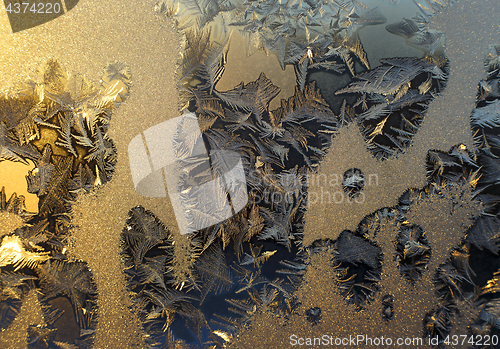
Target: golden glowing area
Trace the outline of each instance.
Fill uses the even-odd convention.
[[[247,49],[246,38],[237,31],[233,31],[231,35],[227,57],[227,63],[225,67],[225,71],[217,85],[217,89],[220,91],[230,90],[241,82],[248,83],[257,80],[262,72],[275,84],[281,88],[280,93],[270,102],[270,109],[272,110],[280,106],[280,100],[293,96],[295,88],[295,74],[292,66],[286,66],[285,70],[282,69],[274,54],[266,55],[263,51],[259,51],[247,56]]]
[[[30,170],[34,170],[35,166],[31,160],[28,166],[20,162],[2,161],[0,164],[0,187],[4,185],[7,199],[14,193],[24,196],[26,208],[27,211],[36,213],[38,210],[38,197],[34,194],[28,192],[27,187],[26,176]]]
[[[12,265],[15,267],[14,272],[24,267],[35,268],[41,263],[48,260],[50,257],[48,252],[34,253],[25,250],[22,240],[17,235],[13,235],[4,237],[0,246],[0,267],[8,265]]]

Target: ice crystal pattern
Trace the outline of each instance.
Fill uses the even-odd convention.
[[[5,330],[17,315],[23,300],[31,290],[37,290],[43,313],[43,323],[29,327],[27,336],[29,348],[87,348],[92,345],[97,313],[97,291],[91,273],[86,263],[67,256],[68,238],[71,225],[71,206],[78,196],[110,181],[116,160],[116,150],[107,133],[113,110],[127,98],[131,82],[129,68],[121,62],[110,63],[105,69],[99,86],[95,86],[84,76],[68,73],[59,61],[50,58],[39,66],[32,79],[23,82],[0,96],[1,119],[0,123],[1,153],[0,161],[34,162],[35,166],[26,176],[28,192],[38,196],[38,212],[28,212],[24,204],[24,197],[14,194],[7,200],[4,189],[0,192],[1,210],[20,216],[24,225],[2,236],[0,247],[0,327]],[[65,319],[73,319],[73,324],[78,330],[71,343],[60,341],[57,332],[58,321],[65,312]],[[62,309],[58,308],[61,299],[67,299],[72,306]]]
[[[477,125],[477,144],[489,143],[475,155],[462,144],[458,144],[447,152],[429,151],[427,159],[427,187],[409,190],[400,197],[398,205],[374,212],[361,221],[356,232],[345,231],[335,240],[319,240],[308,246],[303,246],[303,214],[307,204],[307,175],[317,167],[340,126],[355,122],[363,131],[367,147],[382,161],[405,150],[425,115],[428,103],[444,88],[447,76],[447,62],[432,48],[421,47],[428,53],[424,58],[387,58],[380,67],[357,74],[351,84],[336,92],[338,96],[352,94],[359,100],[353,105],[344,102],[339,114],[335,114],[314,84],[308,84],[301,70],[305,67],[330,70],[333,66],[327,51],[320,53],[308,35],[309,45],[302,47],[290,38],[289,51],[296,50],[294,59],[283,60],[283,64],[293,64],[297,74],[296,95],[282,101],[280,109],[269,110],[269,103],[280,91],[263,73],[256,81],[240,84],[227,91],[218,91],[217,84],[225,70],[229,40],[227,35],[220,42],[210,40],[209,22],[221,13],[223,19],[231,23],[233,11],[228,2],[212,2],[208,7],[194,1],[187,11],[197,12],[195,29],[182,20],[190,17],[177,14],[175,18],[186,43],[178,72],[181,107],[197,113],[209,150],[236,150],[244,160],[250,202],[244,210],[226,221],[191,235],[192,277],[181,280],[175,279],[175,261],[171,258],[175,244],[167,228],[153,213],[142,207],[131,208],[122,236],[124,261],[130,290],[152,347],[169,347],[201,343],[208,348],[240,343],[237,339],[249,324],[271,313],[286,327],[303,318],[310,326],[320,327],[332,315],[319,304],[302,305],[307,299],[301,289],[318,255],[327,256],[332,274],[332,292],[341,297],[337,306],[355,317],[371,312],[373,329],[381,319],[397,333],[396,321],[415,317],[413,305],[424,302],[410,330],[413,335],[438,335],[441,340],[454,329],[485,334],[495,330],[495,302],[486,299],[495,293],[495,269],[478,278],[472,262],[485,249],[495,261],[498,250],[498,198],[492,190],[497,184],[497,141],[487,132],[486,126],[494,127],[494,93],[489,100],[479,99],[472,118]],[[352,169],[344,178],[343,187],[349,192],[362,192],[363,175]],[[424,35],[427,23],[440,6],[436,3],[431,10],[421,7],[419,32]],[[481,86],[494,85],[497,50],[493,46],[488,57],[491,67],[488,81],[481,82]],[[426,227],[424,216],[439,208],[444,213]],[[448,231],[442,225],[447,216],[453,216],[458,226]],[[160,13],[171,16],[176,12],[164,2],[157,7]],[[240,4],[243,12],[249,6],[272,6],[267,2]],[[446,239],[432,232],[432,226],[449,234]],[[257,34],[248,27],[249,43]],[[255,9],[254,24],[260,14]],[[343,69],[338,61],[334,69]],[[209,305],[216,302],[218,310]]]
[[[190,235],[191,275],[179,280],[174,252],[176,245],[169,228],[145,207],[132,207],[123,227],[121,253],[134,310],[141,320],[149,348],[238,346],[250,325],[263,317],[277,319],[285,326],[310,326],[312,331],[331,325],[333,315],[345,322],[345,314],[364,320],[366,312],[374,315],[364,322],[374,329],[380,323],[398,330],[396,319],[404,319],[414,335],[438,335],[441,339],[455,329],[476,334],[493,334],[499,326],[498,232],[498,187],[500,183],[498,124],[498,47],[491,46],[486,61],[488,77],[479,84],[477,106],[471,118],[479,151],[473,154],[461,143],[446,152],[428,151],[426,187],[406,190],[396,206],[375,211],[360,222],[356,231],[345,231],[335,240],[318,240],[308,246],[303,245],[303,215],[307,207],[307,175],[316,169],[340,127],[353,122],[363,129],[367,146],[382,160],[402,152],[416,133],[428,103],[443,88],[446,77],[446,61],[437,57],[433,32],[426,34],[426,24],[434,13],[451,2],[429,0],[420,6],[420,13],[408,25],[407,40],[429,52],[425,58],[389,58],[377,68],[357,73],[354,61],[369,68],[355,29],[362,25],[377,23],[377,15],[354,2],[291,1],[285,6],[278,2],[194,1],[184,10],[195,17],[184,16],[167,3],[158,3],[157,12],[176,19],[186,47],[178,68],[181,108],[196,112],[209,152],[232,151],[240,154],[248,181],[249,203],[236,216]],[[65,254],[71,219],[71,205],[75,197],[111,180],[116,159],[113,142],[107,134],[112,110],[125,99],[131,82],[129,68],[118,62],[107,66],[100,87],[95,87],[82,76],[68,74],[58,61],[50,60],[40,67],[36,79],[22,84],[15,95],[1,98],[0,144],[2,161],[35,162],[36,168],[26,177],[29,192],[39,195],[39,213],[27,213],[21,196],[0,194],[0,210],[21,216],[25,225],[2,237],[0,247],[1,327],[9,327],[29,289],[39,288],[42,305],[60,297],[68,299],[80,333],[73,343],[58,342],[55,324],[60,313],[47,307],[44,314],[45,323],[28,328],[27,339],[31,347],[91,347],[96,318],[96,289],[85,261],[70,260]],[[262,49],[275,52],[282,65],[293,64],[298,78],[295,94],[270,111],[269,103],[280,90],[263,74],[255,81],[242,83],[227,91],[218,91],[217,84],[225,70],[230,34],[215,42],[210,37],[210,22],[219,15],[229,27],[236,27],[248,34],[249,50]],[[307,83],[307,72],[312,69],[340,71],[348,69],[355,78],[338,96],[352,94],[359,100],[351,106],[345,101],[339,113],[334,113],[314,84]],[[306,291],[318,270],[331,287],[315,289],[335,299],[334,303],[310,302]],[[353,169],[343,184],[347,191],[361,190],[362,176]],[[489,268],[478,268],[477,260],[486,256]],[[55,140],[48,145],[40,142],[45,134],[51,134]],[[452,229],[445,228],[448,217],[456,218]],[[446,213],[442,216],[424,215],[436,209]],[[335,16],[321,16],[332,9]],[[449,233],[444,239],[436,230]],[[217,171],[217,163],[212,163],[211,171]]]

